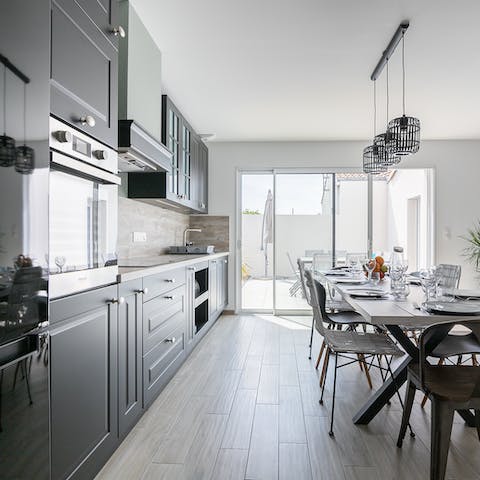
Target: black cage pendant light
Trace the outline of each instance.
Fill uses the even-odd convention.
[[[405,41],[404,34],[402,34],[402,73],[403,77],[402,82],[403,86],[402,90],[403,100],[403,115],[390,121],[387,130],[388,139],[386,146],[389,153],[396,155],[403,156],[417,153],[420,147],[420,123],[419,119],[405,115]]]
[[[392,153],[388,150],[387,145],[391,142],[390,134],[387,127],[387,132],[375,136],[374,140],[374,144],[379,147],[380,161],[386,168],[388,168],[398,164],[402,159],[394,153]],[[387,58],[386,69],[386,118],[388,123],[389,113],[389,63]]]
[[[34,166],[34,150],[30,147],[26,145],[26,85],[24,82],[24,95],[23,128],[23,134],[24,142],[22,146],[18,147],[16,153],[15,166],[15,170],[19,173],[25,174],[29,174],[33,172]]]
[[[372,174],[374,175],[386,172],[388,168],[382,163],[381,158],[384,153],[380,151],[382,147],[374,143],[364,148],[363,153],[363,172],[367,174]],[[374,113],[373,131],[375,137],[376,131],[376,81],[373,82],[374,88],[374,109],[373,107]]]
[[[3,125],[4,133],[0,137],[0,167],[8,167],[13,166],[16,158],[15,140],[13,138],[6,135],[6,109],[7,111],[6,100],[7,77],[6,73],[7,71],[6,66],[4,66],[3,85]]]

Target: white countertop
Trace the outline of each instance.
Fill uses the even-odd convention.
[[[174,268],[191,265],[200,262],[214,259],[229,255],[229,252],[219,252],[212,254],[204,254],[200,255],[186,254],[168,254],[155,256],[134,258],[122,260],[119,260],[119,271],[117,279],[118,282],[124,282],[167,271]]]

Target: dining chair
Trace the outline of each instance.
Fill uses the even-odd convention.
[[[436,269],[435,274],[439,286],[445,288],[458,288],[461,275],[461,265],[445,264],[439,264]]]
[[[424,330],[419,339],[419,362],[408,366],[407,384],[405,403],[400,430],[396,446],[401,447],[404,439],[407,425],[409,421],[416,390],[423,391],[431,401],[431,443],[430,480],[443,480],[445,476],[453,419],[455,410],[475,409],[475,413],[477,433],[480,440],[480,367],[476,365],[439,364],[433,365],[428,362],[428,357],[432,356],[440,341],[449,343],[452,349],[458,340],[458,336],[451,333],[453,329],[459,326],[469,331],[477,346],[476,353],[480,353],[480,320],[469,320],[471,321],[452,322],[432,325]]]
[[[326,357],[324,365],[326,378],[330,353],[334,354],[335,360],[331,414],[329,435],[334,436],[333,427],[334,419],[337,373],[338,369],[356,362],[363,363],[367,370],[367,359],[372,358],[371,366],[376,366],[372,363],[374,358],[382,355],[387,357],[387,368],[382,367],[380,362],[377,368],[388,371],[395,384],[396,380],[391,369],[391,357],[403,355],[403,351],[398,348],[388,335],[382,333],[360,332],[353,330],[334,330],[325,328],[324,323],[333,322],[326,310],[326,300],[327,294],[323,285],[317,280],[313,278],[312,272],[306,270],[305,274],[307,287],[309,287],[316,331],[323,337],[326,347]],[[322,385],[321,397],[318,403],[323,404],[323,400],[326,381]],[[339,357],[346,360],[342,365],[337,364]],[[399,395],[400,403],[404,405]],[[354,357],[348,355],[356,355]]]

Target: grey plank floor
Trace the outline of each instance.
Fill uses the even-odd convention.
[[[308,317],[285,318],[262,316],[222,316],[206,336],[98,475],[96,480],[281,480],[285,479],[306,480],[319,479],[420,480],[429,478],[429,408],[422,410],[419,404],[422,397],[418,394],[412,415],[412,423],[417,435],[414,441],[407,436],[402,450],[394,446],[402,413],[397,399],[387,407],[367,426],[354,426],[351,419],[355,411],[369,397],[370,389],[356,364],[340,369],[338,377],[335,439],[328,437],[328,419],[330,403],[330,389],[326,390],[325,406],[319,406],[318,373],[307,357],[309,336]],[[480,480],[480,446],[474,430],[464,426],[460,418],[455,419],[447,475],[448,480]],[[374,387],[380,385],[379,375],[373,372]],[[318,352],[320,338],[315,338],[313,353]]]

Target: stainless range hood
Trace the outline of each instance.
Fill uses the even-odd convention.
[[[119,120],[119,128],[118,133],[119,141],[118,154],[119,172],[164,172],[169,170],[171,163],[172,153],[166,146],[159,142],[132,120]]]

